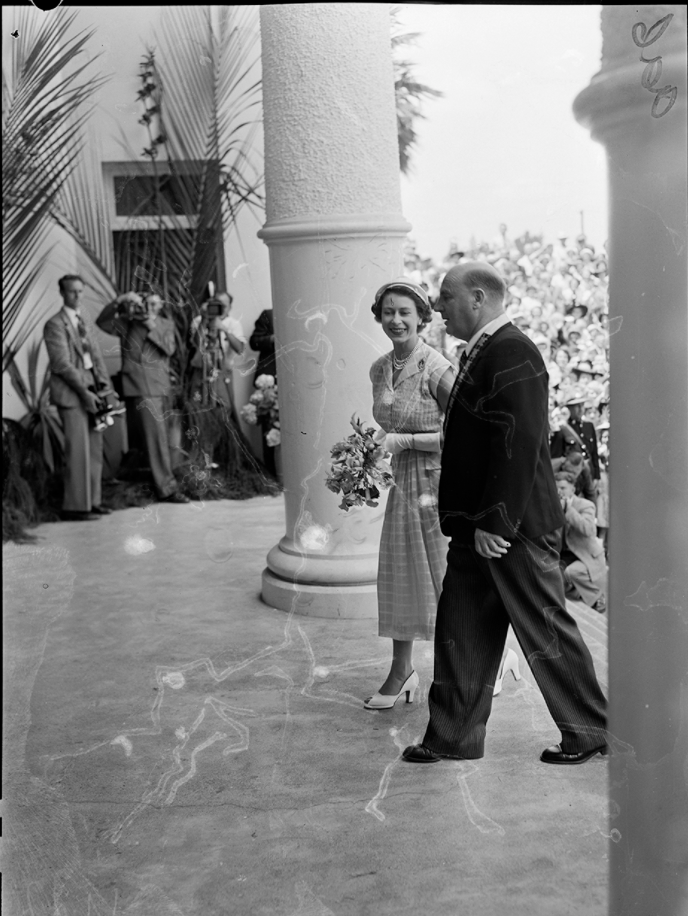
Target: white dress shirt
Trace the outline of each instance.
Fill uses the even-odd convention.
[[[503,314],[492,320],[483,326],[479,331],[474,334],[467,344],[465,350],[466,356],[468,356],[473,348],[480,338],[484,335],[492,336],[498,329],[507,324],[511,323],[511,320],[505,312]]]

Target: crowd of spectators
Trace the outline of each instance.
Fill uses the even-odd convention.
[[[598,534],[606,542],[608,523],[609,338],[608,299],[608,268],[606,247],[598,248],[581,233],[576,237],[561,235],[552,243],[528,232],[516,238],[510,236],[506,225],[502,224],[496,237],[488,242],[474,242],[462,250],[454,241],[441,264],[419,254],[413,241],[409,240],[405,252],[405,273],[426,288],[432,302],[437,298],[444,274],[453,266],[472,260],[483,260],[493,265],[505,279],[508,288],[506,311],[509,317],[540,349],[548,370],[550,390],[550,430],[556,467],[562,458],[571,455],[577,495],[595,502]],[[444,324],[438,314],[422,334],[426,341],[457,362],[464,344],[446,335]]]

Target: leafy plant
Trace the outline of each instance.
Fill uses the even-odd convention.
[[[27,381],[23,377],[14,359],[7,368],[10,379],[26,411],[19,423],[29,434],[37,450],[52,474],[61,463],[64,452],[64,435],[57,407],[49,402],[49,388],[50,370],[46,368],[41,383],[38,382],[38,363],[43,340],[29,344],[28,350]]]

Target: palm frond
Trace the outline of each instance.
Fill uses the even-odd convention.
[[[403,32],[400,16],[403,6],[395,6],[390,9],[391,29],[391,44],[392,48],[399,151],[400,169],[403,174],[408,174],[411,166],[411,153],[417,142],[417,133],[414,126],[417,119],[425,117],[422,108],[422,102],[427,99],[443,97],[444,93],[418,81],[413,74],[414,63],[400,57],[400,50],[410,45],[416,44],[421,37],[421,33],[413,32]]]
[[[226,232],[234,225],[239,211],[245,204],[261,207],[262,201],[256,191],[262,182],[262,165],[256,152],[255,127],[259,116],[260,84],[255,75],[258,58],[258,34],[254,10],[226,6],[215,8],[216,19],[210,7],[171,7],[163,21],[157,66],[166,91],[162,120],[168,140],[167,149],[171,165],[185,161],[203,163],[198,180],[188,188],[195,196],[195,211],[199,225]],[[201,265],[208,261],[207,246],[198,243],[193,254],[202,275],[193,285],[197,289],[203,289],[210,275]]]
[[[81,129],[89,114],[87,102],[104,81],[104,77],[92,76],[90,68],[93,61],[78,62],[94,31],[73,32],[77,12],[60,8],[50,17],[38,16],[28,7],[18,12],[17,25],[20,37],[13,41],[10,60],[3,63],[3,172],[2,176],[3,212],[3,295],[5,320],[3,324],[3,370],[25,343],[45,313],[41,298],[28,309],[27,304],[43,264],[48,243],[49,213],[61,189],[75,167],[81,148]]]
[[[94,289],[99,299],[111,300],[117,293],[114,260],[112,252],[108,205],[104,192],[101,170],[100,144],[93,132],[89,132],[87,142],[81,152],[77,165],[68,177],[50,209],[51,218],[72,237],[87,258],[87,263],[83,268],[85,283]]]

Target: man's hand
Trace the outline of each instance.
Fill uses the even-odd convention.
[[[512,545],[499,535],[492,534],[476,527],[474,538],[476,552],[481,556],[485,558],[498,558],[507,553],[507,549]]]
[[[245,348],[245,344],[241,341],[233,334],[231,332],[225,331],[228,342],[230,346],[237,354],[241,355]]]
[[[93,392],[86,390],[82,397],[82,403],[88,413],[95,414],[99,406],[99,399]]]

